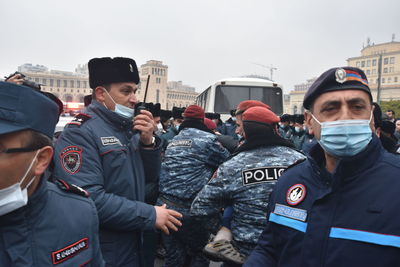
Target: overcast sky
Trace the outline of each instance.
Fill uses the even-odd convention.
[[[92,57],[117,56],[131,57],[140,65],[151,59],[161,60],[169,66],[169,80],[181,80],[186,84],[194,86],[199,92],[218,79],[249,74],[269,75],[269,70],[253,63],[278,67],[273,78],[284,86],[286,92],[293,89],[293,85],[304,82],[308,79],[317,76],[330,67],[347,65],[346,58],[358,56],[368,36],[375,43],[390,42],[394,32],[400,42],[400,0],[394,0],[285,0],[154,0],[98,1],[56,0],[0,0],[0,75],[4,76],[15,71],[19,65],[26,63],[46,65],[49,69],[73,71],[77,64],[85,63]]]

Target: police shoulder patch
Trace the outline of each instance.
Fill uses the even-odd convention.
[[[56,265],[69,259],[75,256],[84,250],[88,248],[89,244],[88,243],[89,241],[87,237],[79,240],[65,247],[51,253],[52,261],[53,265]]]
[[[87,114],[83,113],[78,113],[80,114],[77,114],[71,122],[67,124],[67,127],[71,125],[75,125],[80,126],[84,123],[90,119],[91,119],[91,116]]]
[[[73,184],[68,183],[63,180],[59,179],[57,179],[56,182],[57,186],[64,191],[67,191],[76,194],[86,197],[90,197],[90,193],[80,187]]]
[[[71,174],[75,174],[75,173],[79,172],[80,169],[82,165],[82,153],[83,149],[81,147],[75,146],[70,146],[66,147],[61,151],[60,156],[61,165],[65,171]]]
[[[286,166],[271,166],[267,167],[263,167],[248,169],[246,169],[242,171],[242,177],[243,185],[249,185],[268,182],[275,182],[287,168]]]
[[[184,140],[173,140],[169,143],[168,147],[190,147],[192,146],[192,142],[194,142],[190,139],[186,139],[188,140],[182,139]]]

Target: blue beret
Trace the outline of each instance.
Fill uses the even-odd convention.
[[[45,134],[50,138],[53,138],[54,131],[58,120],[58,106],[50,99],[44,95],[28,87],[6,82],[0,82],[0,135],[3,134],[15,132],[22,130],[29,129]]]
[[[94,89],[98,86],[101,86],[112,83],[127,82],[132,82],[138,84],[140,81],[139,75],[136,63],[133,59],[120,57],[111,58],[109,57],[104,57],[102,58],[94,58],[90,60],[88,64],[89,74],[89,84],[92,89]]]
[[[371,93],[365,73],[360,69],[352,67],[341,67],[339,68],[334,68],[330,69],[322,74],[311,86],[306,93],[304,98],[303,105],[305,109],[309,109],[316,98],[320,95],[327,92],[341,90],[347,90],[352,89],[365,91],[370,97],[372,102],[372,97]]]

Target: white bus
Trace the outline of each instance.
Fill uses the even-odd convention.
[[[204,108],[206,112],[220,113],[223,121],[229,118],[230,110],[235,109],[240,102],[246,100],[258,100],[270,106],[272,110],[278,115],[283,114],[283,97],[282,86],[270,80],[258,78],[226,78],[218,81],[207,88],[196,98],[196,104]]]

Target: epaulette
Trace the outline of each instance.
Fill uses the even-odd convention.
[[[302,158],[304,159],[300,159],[298,160],[294,163],[288,166],[286,170],[284,171],[286,171],[291,168],[307,160],[305,159],[307,158]]]
[[[91,116],[87,114],[83,113],[78,113],[80,114],[77,114],[71,122],[66,125],[75,125],[80,126],[84,123],[90,119],[91,119]]]
[[[55,183],[56,183],[58,187],[64,191],[70,192],[78,195],[83,196],[88,198],[90,195],[90,193],[80,187],[73,184],[70,184],[60,179],[56,179]]]

